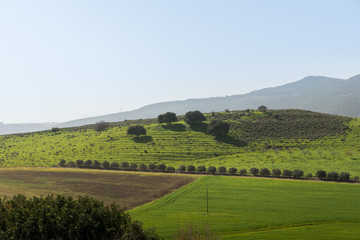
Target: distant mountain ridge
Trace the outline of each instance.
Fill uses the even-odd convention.
[[[195,110],[199,110],[203,112],[222,111],[226,109],[232,110],[255,109],[261,105],[265,105],[270,109],[301,109],[324,113],[353,117],[360,117],[360,74],[346,80],[320,76],[309,76],[295,82],[276,87],[262,89],[245,94],[222,97],[215,97],[199,99],[190,99],[182,101],[174,101],[151,104],[143,107],[136,110],[88,118],[79,119],[58,124],[46,125],[43,129],[39,126],[33,130],[29,127],[25,131],[36,131],[48,129],[52,127],[70,127],[91,124],[101,121],[113,122],[126,120],[152,118],[156,117],[160,114],[169,111],[174,112],[179,115],[184,114],[188,111]],[[4,126],[9,125],[4,123],[0,129],[0,134],[14,133],[20,131],[4,131]],[[23,129],[18,126],[13,130]]]

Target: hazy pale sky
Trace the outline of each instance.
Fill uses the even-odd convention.
[[[262,0],[235,1],[189,0],[174,1],[167,0],[107,1],[56,0],[0,0],[0,122],[12,123],[33,122],[59,122],[135,109],[148,104],[165,101],[221,96],[238,94],[295,81],[309,75],[320,75],[345,79],[360,73],[360,0],[296,0],[292,1]]]

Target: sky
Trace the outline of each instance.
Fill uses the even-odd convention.
[[[102,1],[80,0],[0,0],[0,122],[9,123],[48,122],[62,122],[82,118],[132,110],[150,104],[160,102],[241,94],[268,87],[273,87],[296,81],[310,75],[325,76],[346,79],[360,73],[360,0],[281,0],[225,0],[139,0],[135,1],[109,0]]]

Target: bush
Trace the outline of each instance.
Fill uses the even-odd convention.
[[[175,168],[171,166],[168,166],[167,169],[168,172],[175,172]]]
[[[55,132],[53,133],[58,132],[61,130],[57,127],[53,127],[51,130],[51,132]]]
[[[292,177],[293,173],[291,170],[290,170],[285,169],[285,171],[284,169],[282,175],[285,177],[290,178],[288,177]]]
[[[141,171],[146,171],[147,169],[147,165],[145,164],[141,164],[140,167],[139,167]]]
[[[158,117],[158,123],[165,123],[169,124],[173,122],[177,122],[177,118],[175,113],[171,112],[168,112],[164,114],[160,114]]]
[[[83,160],[76,160],[76,166],[78,167],[82,167],[84,163]]]
[[[216,167],[213,166],[209,166],[207,172],[213,174],[216,172]]]
[[[151,163],[148,165],[148,169],[152,171],[153,171],[158,168],[157,167],[155,164]]]
[[[240,175],[246,175],[247,171],[246,169],[240,169],[239,172]]]
[[[232,168],[234,167],[228,169],[229,174],[233,174],[232,175],[236,174],[237,170],[237,168]]]
[[[199,111],[190,111],[185,114],[185,116],[184,120],[187,124],[192,125],[196,125],[201,123],[201,122],[206,120],[206,119],[203,114]]]
[[[146,130],[143,126],[139,125],[132,125],[134,126],[129,126],[129,128],[127,130],[127,134],[130,135],[135,135],[138,139],[140,136],[141,135],[146,135]]]
[[[127,168],[131,167],[130,166],[128,162],[121,162],[121,167],[126,169]]]
[[[354,181],[358,181],[359,180],[359,176],[354,176]]]
[[[281,170],[279,169],[272,169],[272,175],[276,177],[282,176],[281,175]]]
[[[194,172],[196,169],[194,165],[188,165],[187,167],[187,171],[190,172]]]
[[[226,167],[222,166],[218,168],[219,173],[223,174],[226,173]]]
[[[185,165],[180,165],[178,169],[179,172],[183,173],[186,169]]]
[[[307,175],[307,179],[312,179],[313,177],[312,173],[308,173]]]
[[[166,169],[166,165],[164,164],[159,164],[157,167],[158,170],[164,172]]]
[[[103,161],[102,166],[104,167],[102,168],[108,169],[110,165],[108,161]]]
[[[107,128],[109,127],[109,123],[108,123],[104,121],[99,121],[101,122],[97,122],[95,125],[95,131],[103,131]]]
[[[208,127],[207,132],[212,135],[219,138],[219,137],[223,137],[227,135],[229,133],[230,125],[229,123],[219,120],[213,120],[209,123]]]
[[[114,169],[118,169],[120,165],[116,162],[112,162],[110,165],[110,168]]]
[[[75,167],[76,166],[74,161],[69,161],[67,165],[70,167]]]
[[[322,170],[318,170],[316,173],[316,177],[321,180],[325,179],[326,177],[326,171]]]
[[[333,181],[334,181],[338,180],[339,174],[336,172],[329,172],[327,176],[327,179]]]
[[[76,201],[71,197],[67,197],[60,195],[55,196],[50,195],[46,197],[35,197],[27,199],[24,195],[18,195],[10,199],[0,199],[0,213],[1,217],[0,226],[0,239],[135,239],[128,236],[135,236],[139,239],[150,239],[154,240],[159,238],[151,231],[144,230],[139,222],[133,222],[130,216],[123,211],[119,206],[114,204],[107,206],[103,203],[92,198],[79,196]]]
[[[95,168],[100,168],[101,165],[99,161],[98,160],[94,160],[93,165]]]
[[[130,166],[131,171],[132,170],[136,170],[138,166],[136,163],[131,163]],[[145,166],[145,171],[146,169],[146,164]]]
[[[298,179],[302,177],[303,177],[304,173],[302,170],[295,169],[293,173],[293,177]]]
[[[259,173],[259,169],[257,168],[251,168],[250,171],[250,173],[254,175],[254,176],[258,174]]]
[[[205,172],[206,171],[206,167],[204,166],[198,166],[197,168],[197,172]]]
[[[85,167],[88,168],[92,166],[92,160],[86,160],[84,164]]]
[[[63,159],[61,159],[59,163],[59,166],[64,167],[66,163],[67,162]]]
[[[347,172],[341,172],[339,176],[339,180],[345,182],[349,181],[350,179],[350,174]]]
[[[270,175],[270,171],[266,168],[262,168],[260,171],[260,176],[265,177],[271,176]]]

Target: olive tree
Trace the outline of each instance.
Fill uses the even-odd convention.
[[[187,124],[192,125],[200,124],[201,122],[206,120],[205,116],[199,111],[195,110],[197,111],[190,111],[185,114],[185,118],[184,119]]]
[[[127,134],[130,135],[135,135],[138,139],[140,136],[141,135],[146,135],[146,130],[143,126],[139,125],[132,125],[134,126],[129,126],[129,128],[127,130]]]
[[[209,123],[208,127],[207,132],[212,135],[216,137],[222,137],[226,136],[229,132],[230,126],[230,124],[224,121],[218,120],[213,120]]]

